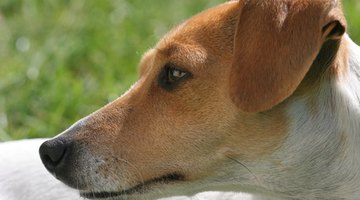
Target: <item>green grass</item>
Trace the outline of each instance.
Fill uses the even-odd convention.
[[[348,30],[351,38],[352,37],[360,46],[360,1],[358,0],[343,0],[346,18],[348,19]]]
[[[17,0],[0,0],[0,140],[54,136],[80,118],[94,111],[123,93],[137,78],[137,63],[144,51],[154,45],[158,39],[172,27],[190,16],[207,7],[223,2],[219,0],[146,1],[140,0],[50,0],[46,1],[38,0],[25,1]],[[349,22],[351,36],[360,42],[360,3],[356,0],[347,0],[344,5]]]

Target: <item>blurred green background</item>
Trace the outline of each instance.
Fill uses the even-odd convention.
[[[223,0],[191,0],[173,1],[155,0],[149,1],[137,0],[29,0],[0,0],[0,141],[15,139],[41,137],[52,137],[79,119],[94,111],[123,93],[137,79],[137,64],[142,54],[149,48],[173,26],[199,11],[222,2]],[[360,39],[360,0],[345,0],[344,6],[349,25],[350,36],[359,43]]]

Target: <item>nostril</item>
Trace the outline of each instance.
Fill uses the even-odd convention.
[[[61,153],[59,152],[52,154],[47,154],[49,155],[45,154],[44,157],[43,162],[45,162],[44,164],[50,168],[55,168],[60,162],[65,154],[65,151]]]
[[[64,157],[66,152],[66,145],[62,142],[50,140],[43,143],[40,147],[39,151],[41,159],[46,168],[50,171],[54,171],[59,164],[60,164]]]

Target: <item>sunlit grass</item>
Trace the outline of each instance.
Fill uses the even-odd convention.
[[[101,1],[91,0],[52,0],[46,1],[34,0],[30,1],[10,0],[1,0],[0,6],[0,140],[41,137],[50,137],[58,133],[82,117],[94,111],[123,93],[136,79],[137,63],[143,52],[155,44],[158,39],[173,26],[199,11],[223,1],[217,0],[148,1],[138,0],[105,0]],[[352,36],[360,40],[360,3],[356,0],[346,0],[345,6]]]

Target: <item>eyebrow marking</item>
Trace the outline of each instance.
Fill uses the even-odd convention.
[[[187,63],[187,65],[192,66],[194,67],[199,65],[200,64],[205,64],[206,61],[208,57],[208,55],[205,49],[200,46],[188,44],[181,44],[174,43],[167,45],[163,48],[155,48],[159,53],[167,57],[171,60],[179,61],[179,62],[183,63]],[[165,43],[166,45],[166,40]]]
[[[180,51],[178,50],[179,48],[177,44],[172,44],[170,45],[166,45],[166,47],[164,48],[160,48],[156,47],[155,49],[160,53],[164,55],[169,57],[177,51]]]

